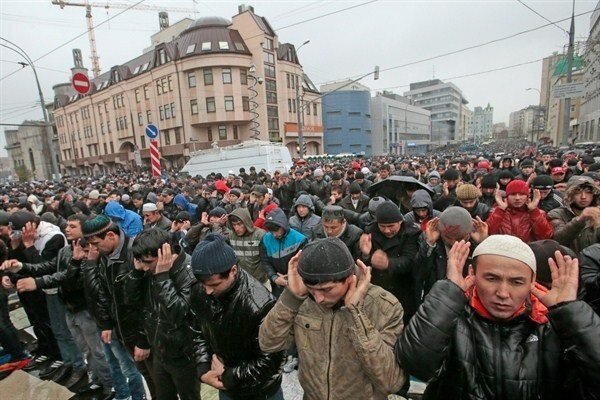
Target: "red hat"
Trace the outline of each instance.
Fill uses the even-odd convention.
[[[506,186],[506,190],[505,191],[507,196],[508,196],[512,194],[524,194],[528,195],[529,193],[529,186],[525,181],[517,180],[513,180]]]
[[[229,191],[229,187],[227,186],[226,182],[222,180],[219,180],[215,182],[215,187],[217,191],[222,193],[226,193]]]
[[[479,161],[477,165],[478,170],[479,169],[483,169],[488,170],[491,168],[491,164],[487,161]]]
[[[562,167],[555,167],[551,169],[551,174],[553,175],[557,174],[561,174],[565,173],[565,169]]]
[[[353,161],[351,165],[352,169],[356,170],[360,170],[361,169],[360,165],[357,161]]]

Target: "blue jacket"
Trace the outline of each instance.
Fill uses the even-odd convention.
[[[197,205],[188,201],[183,194],[178,194],[174,197],[173,202],[181,211],[185,211],[189,213],[193,223],[197,221]]]
[[[111,201],[107,203],[104,213],[106,215],[122,229],[128,237],[133,238],[143,231],[143,227],[142,218],[135,212],[127,210],[119,203],[115,201]]]

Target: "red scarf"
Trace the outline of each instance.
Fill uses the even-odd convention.
[[[548,320],[547,316],[548,310],[538,298],[532,294],[530,294],[531,309],[528,316],[531,321],[538,324],[546,324]],[[491,320],[496,320],[485,307],[482,303],[475,286],[465,293],[468,298],[470,297],[470,306],[482,317]],[[522,314],[526,309],[525,301],[521,306],[509,319],[512,319]],[[548,290],[544,287],[536,282],[535,286],[546,294]]]

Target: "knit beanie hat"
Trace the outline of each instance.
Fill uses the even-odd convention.
[[[328,238],[311,242],[303,248],[298,265],[298,272],[302,279],[311,283],[316,283],[329,282],[343,279],[350,275],[354,270],[355,264],[351,254],[348,248],[340,238]]]
[[[231,269],[237,262],[235,251],[226,242],[223,236],[216,234],[208,234],[204,240],[198,243],[192,255],[191,266],[194,274],[204,276],[209,276],[222,273]]]
[[[210,211],[208,216],[211,217],[215,216],[220,218],[221,217],[227,214],[227,211],[221,207],[216,207]]]
[[[349,187],[349,193],[352,194],[357,194],[361,192],[363,190],[357,182],[352,182]]]
[[[387,201],[384,197],[378,196],[377,196],[370,199],[368,207],[368,211],[373,214],[379,206]]]
[[[331,206],[326,206],[323,210],[321,216],[322,220],[341,220],[345,219],[344,210],[342,207],[333,205],[329,205]]]
[[[239,196],[240,198],[242,193],[240,189],[234,188],[229,191],[230,196],[231,195],[233,195],[239,198]]]
[[[25,225],[29,222],[35,222],[39,223],[39,218],[33,213],[29,211],[22,210],[14,213],[10,216],[10,222],[12,229],[18,231],[22,230]]]
[[[501,179],[510,179],[514,178],[514,174],[511,171],[507,170],[501,170],[498,174],[498,178]]]
[[[58,225],[58,218],[51,212],[45,212],[40,216],[40,220],[54,225]]]
[[[391,201],[387,201],[382,204],[378,206],[375,212],[375,215],[377,223],[384,224],[394,223],[396,222],[403,221],[403,217],[398,207]]]
[[[449,168],[442,174],[442,178],[445,180],[458,180],[460,176],[459,171],[453,168]]]
[[[158,198],[157,194],[153,192],[149,192],[146,197],[147,201],[152,203],[156,203],[158,199]]]
[[[534,164],[533,160],[529,158],[526,158],[522,160],[519,165],[520,168],[527,167],[533,167],[534,165]]]
[[[314,170],[313,175],[316,177],[323,177],[324,175],[324,173],[322,169],[318,168]]]
[[[480,194],[479,191],[475,185],[471,184],[463,184],[456,189],[456,195],[459,200],[473,200],[478,199]]]
[[[111,228],[112,222],[108,216],[102,214],[98,215],[91,219],[86,221],[82,226],[82,232],[84,237],[89,237],[96,236],[106,231]]]
[[[464,238],[473,231],[472,218],[468,211],[462,207],[454,206],[447,208],[440,216],[439,225],[439,231],[446,236],[456,239],[460,239]]]
[[[536,189],[552,189],[554,184],[554,182],[550,176],[548,175],[539,175],[534,178],[531,183],[531,186]]]
[[[509,235],[491,235],[479,244],[475,249],[473,253],[473,258],[482,255],[495,255],[513,259],[520,261],[527,265],[534,272],[536,272],[536,259],[534,253],[531,248],[520,239],[515,236]]]
[[[526,182],[519,180],[514,180],[509,183],[506,187],[506,195],[508,196],[514,194],[524,194],[529,195],[529,186]]]

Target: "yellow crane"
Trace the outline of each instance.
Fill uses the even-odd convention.
[[[186,13],[192,13],[196,15],[196,9],[190,9],[178,7],[162,7],[158,6],[141,4],[113,3],[105,3],[91,2],[86,0],[82,2],[76,2],[61,0],[52,0],[52,5],[58,5],[62,9],[67,6],[84,7],[86,10],[86,20],[88,36],[90,45],[92,68],[93,77],[100,75],[101,71],[97,50],[91,8],[117,9],[129,9],[143,11],[168,11]],[[165,19],[166,25],[163,25],[163,20],[161,15],[161,28],[168,26],[168,20],[165,14]],[[194,0],[194,5],[197,3]]]

